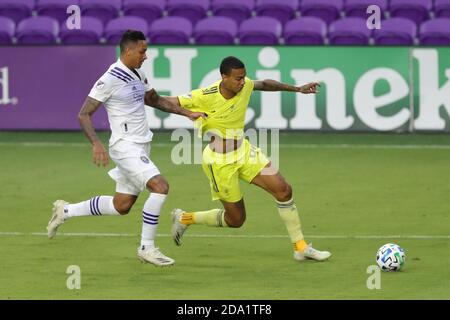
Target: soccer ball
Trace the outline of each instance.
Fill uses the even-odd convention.
[[[382,246],[377,252],[376,261],[381,270],[386,271],[398,271],[404,266],[406,256],[404,251],[398,244],[389,243]]]

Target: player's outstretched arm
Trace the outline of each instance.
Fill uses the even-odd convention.
[[[317,93],[320,86],[320,84],[316,82],[312,82],[301,86],[294,86],[276,81],[271,79],[267,79],[263,80],[254,80],[254,90],[263,91],[282,91],[299,92],[304,94]]]
[[[193,112],[181,107],[181,106],[177,97],[161,96],[157,93],[155,89],[150,89],[152,90],[146,92],[145,97],[145,104],[152,107],[156,108],[169,113],[173,113],[182,115],[187,117],[193,121],[201,117],[206,118],[206,114],[199,112]]]
[[[88,96],[85,101],[80,111],[78,116],[79,122],[82,128],[84,133],[89,140],[92,144],[93,158],[93,162],[98,166],[102,165],[107,166],[109,161],[107,153],[105,148],[98,137],[93,126],[92,122],[91,117],[100,106],[101,102],[94,99]]]

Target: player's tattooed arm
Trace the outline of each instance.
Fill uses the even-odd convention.
[[[283,91],[298,92],[306,94],[314,93],[318,93],[318,87],[320,87],[320,84],[316,82],[309,83],[302,86],[294,86],[276,81],[271,79],[267,79],[263,80],[254,80],[254,90],[263,91]]]
[[[108,156],[106,150],[101,141],[98,137],[93,126],[92,122],[91,117],[101,105],[101,102],[94,99],[88,96],[85,101],[78,115],[78,119],[82,129],[84,133],[91,143],[93,150],[93,162],[98,166],[102,165],[104,166],[108,165]]]
[[[200,117],[206,118],[206,114],[199,112],[193,112],[181,107],[180,103],[177,97],[165,96],[161,96],[157,93],[155,89],[150,89],[152,90],[146,92],[145,97],[145,104],[152,107],[156,108],[169,113],[179,114],[187,117],[191,119],[191,120],[195,120]]]

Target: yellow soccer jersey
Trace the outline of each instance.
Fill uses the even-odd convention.
[[[230,99],[225,99],[219,91],[220,80],[205,88],[196,89],[192,91],[188,95],[178,96],[181,106],[194,112],[203,112],[208,115],[206,119],[201,120],[201,133],[211,132],[225,139],[239,139],[243,137],[244,133],[244,126],[245,116],[248,105],[254,86],[253,80],[245,77],[245,83],[243,88],[237,95]]]

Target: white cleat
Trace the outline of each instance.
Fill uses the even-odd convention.
[[[298,261],[302,261],[308,259],[319,261],[324,261],[331,257],[331,253],[327,251],[321,251],[317,250],[312,247],[312,244],[309,244],[307,248],[302,252],[298,251],[294,251],[294,259]]]
[[[172,227],[171,232],[173,239],[178,247],[182,244],[181,239],[188,226],[181,223],[181,216],[185,211],[177,208],[177,209],[172,210],[171,214],[172,220]]]
[[[48,224],[47,229],[48,237],[51,239],[56,235],[58,227],[62,224],[63,224],[65,220],[64,217],[64,206],[68,204],[66,201],[62,200],[58,200],[53,203],[52,216]]]
[[[169,266],[174,264],[175,260],[166,256],[159,251],[159,248],[154,247],[152,248],[145,248],[145,246],[140,246],[137,253],[138,257],[142,262],[146,263],[150,263],[156,266]]]

